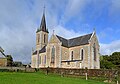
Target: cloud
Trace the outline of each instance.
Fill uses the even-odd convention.
[[[120,15],[120,10],[119,12],[120,8],[120,0],[111,0],[110,11],[111,16],[112,15],[116,15],[118,12]]]
[[[111,34],[115,33],[116,31],[113,30],[113,28],[107,27],[108,28],[103,28],[102,31],[99,32],[99,37],[100,39],[104,39],[108,38]],[[106,34],[106,32],[107,32],[107,33]]]
[[[105,44],[101,43],[100,46],[100,53],[104,55],[109,55],[113,53],[114,52],[120,52],[120,40],[115,40],[117,41],[114,41],[108,44]]]
[[[1,45],[4,49],[6,54],[11,54],[13,57],[14,61],[22,61],[23,63],[27,63],[31,62],[31,52],[33,46],[35,48],[35,33],[37,28],[39,27],[43,12],[43,10],[44,2],[39,0],[38,0],[31,2],[33,0],[27,1],[23,1],[25,0],[19,1],[15,0],[11,1],[7,0],[2,0],[0,4],[0,10],[3,12],[0,12],[0,32],[0,47]],[[51,9],[53,8],[53,5],[60,10],[62,8],[57,5],[55,5],[56,3],[50,2],[51,3],[45,2],[48,6],[47,8],[46,6],[46,16],[47,26],[50,32],[51,31],[57,26],[58,31],[56,30],[59,34],[62,30],[62,29],[66,31],[71,35],[73,33],[73,34],[77,35],[75,33],[75,32],[71,30],[71,31],[68,31],[62,27],[58,26],[58,14],[57,16],[58,12],[60,12],[56,9]],[[52,12],[48,12],[51,10],[52,10]],[[55,10],[57,13],[54,13]],[[65,36],[68,37],[70,36]]]
[[[68,39],[68,38],[73,38],[73,37],[81,36],[82,35],[85,34],[84,32],[80,32],[80,31],[76,32],[73,29],[70,29],[68,30],[68,28],[64,28],[63,26],[60,25],[57,25],[56,27],[53,28],[53,30],[50,30],[50,32],[52,34],[53,30],[55,30],[55,34],[59,35],[60,36],[64,37],[63,37]],[[50,36],[52,36],[50,35]]]
[[[120,16],[119,18],[120,13],[119,9],[120,11],[120,0],[111,0],[106,3],[108,4],[106,8],[107,8],[107,16],[106,16],[108,20],[109,23],[113,25],[117,25],[116,26],[118,25],[120,21]]]
[[[0,3],[0,11],[1,9],[0,16],[0,47],[1,45],[4,49],[6,54],[11,54],[13,57],[15,61],[21,61],[25,63],[27,63],[31,62],[31,50],[33,46],[35,49],[35,40],[36,38],[35,33],[37,28],[39,27],[43,12],[43,7],[45,3],[46,7],[46,13],[45,11],[47,26],[50,32],[49,36],[50,35],[51,35],[53,30],[55,30],[55,33],[66,38],[70,38],[82,35],[87,33],[91,31],[90,27],[93,27],[88,23],[83,23],[82,25],[78,25],[80,24],[76,19],[77,26],[73,26],[69,28],[64,26],[68,21],[73,19],[75,17],[80,18],[82,21],[83,19],[82,18],[85,18],[83,12],[88,4],[94,2],[95,12],[93,15],[98,15],[98,11],[103,9],[100,4],[99,7],[95,7],[100,3],[95,2],[95,0],[63,0],[20,0],[11,0],[13,1],[7,0],[1,0]],[[106,54],[113,51],[118,50],[120,49],[118,48],[114,48],[115,50],[110,49],[109,45],[110,46],[112,46],[112,44],[106,45],[108,44],[101,44],[101,49],[102,49],[101,53]],[[111,6],[113,9],[110,9],[114,11],[114,8],[118,11],[119,7],[117,0],[112,0],[113,1],[112,3],[117,5],[118,6],[114,5]],[[107,48],[109,49],[105,53],[104,49]],[[79,31],[76,31],[75,32],[75,27],[77,30],[77,27]],[[74,23],[70,23],[68,24],[72,24]],[[84,31],[80,31],[82,29]],[[116,47],[118,46],[113,46]]]
[[[0,10],[3,12],[0,12],[0,31],[1,29],[0,34],[0,47],[1,45],[4,49],[6,54],[10,54],[12,55],[14,60],[21,61],[25,63],[26,62],[30,62],[31,53],[31,49],[35,44],[35,33],[34,35],[37,26],[36,25],[34,21],[36,21],[33,19],[37,17],[31,17],[32,14],[30,10],[29,11],[29,7],[25,4],[27,3],[23,1],[25,0],[18,2],[20,1],[14,0],[12,2],[8,0],[3,0],[2,2],[1,0],[0,6]]]
[[[61,24],[64,24],[68,21],[74,17],[79,16],[77,15],[81,16],[81,13],[89,1],[87,0],[69,0],[66,6],[65,11],[61,19]],[[81,18],[82,20],[82,17]]]

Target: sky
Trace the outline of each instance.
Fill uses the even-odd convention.
[[[49,37],[53,32],[54,29],[55,33],[56,34],[66,38],[71,38],[91,33],[95,30],[97,35],[100,46],[100,53],[103,55],[109,55],[113,53],[114,52],[119,52],[120,50],[120,0],[0,0],[0,46],[5,50],[5,54],[10,54],[13,56],[13,60],[16,61],[21,61],[24,63],[29,63],[31,62],[31,58],[32,46],[35,50],[36,31],[38,27],[39,28],[41,20],[43,13],[44,5],[45,7],[45,12],[47,27],[49,31]]]

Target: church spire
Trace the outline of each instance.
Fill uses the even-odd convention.
[[[46,27],[46,23],[45,16],[45,8],[44,6],[43,14],[40,26],[40,31],[43,31],[48,33],[48,31]]]

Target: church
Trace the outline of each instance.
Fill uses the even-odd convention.
[[[40,26],[37,30],[36,33],[36,48],[33,52],[32,50],[31,65],[31,67],[34,68],[45,68],[49,67],[56,68],[68,68],[85,69],[85,68],[92,69],[100,69],[100,57],[99,48],[100,48],[98,40],[96,34],[96,33],[94,30],[92,33],[77,37],[69,39],[67,39],[58,35],[57,35],[54,33],[51,35],[49,41],[48,38],[49,32],[47,28],[46,29],[46,24],[45,13],[43,13],[43,14]]]

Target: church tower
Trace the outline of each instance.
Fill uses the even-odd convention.
[[[46,27],[45,13],[44,11],[43,14],[40,26],[37,30],[36,33],[36,50],[40,50],[45,46],[47,45],[48,41],[48,33],[49,33],[47,28]]]

